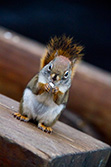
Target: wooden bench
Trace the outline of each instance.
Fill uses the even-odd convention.
[[[111,73],[106,72],[90,65],[90,64],[83,62],[79,65],[73,81],[70,93],[69,101],[67,106],[73,113],[77,113],[88,122],[90,122],[102,135],[105,142],[111,144]],[[0,93],[10,97],[15,100],[20,101],[21,96],[24,89],[27,83],[39,70],[40,59],[44,51],[45,47],[41,44],[37,42],[30,40],[19,35],[6,29],[0,28]]]
[[[108,145],[85,134],[58,121],[53,128],[53,134],[48,134],[38,129],[34,123],[28,123],[22,122],[16,119],[12,115],[12,113],[18,110],[19,103],[13,100],[2,95],[0,95],[0,167],[14,167],[12,166],[20,167],[36,167],[34,166],[41,167],[105,167],[107,161],[110,154],[111,149]]]
[[[17,167],[26,166],[33,166],[42,167],[46,166],[50,167],[74,167],[104,167],[107,161],[110,154],[111,149],[108,145],[101,142],[83,133],[60,122],[57,122],[54,127],[54,132],[50,135],[43,132],[39,130],[35,124],[31,123],[27,123],[21,122],[13,118],[12,113],[18,111],[18,107],[19,103],[13,100],[14,99],[19,101],[22,95],[23,90],[28,82],[39,70],[39,61],[44,51],[44,46],[36,42],[32,41],[17,34],[2,28],[0,28],[0,93],[11,97],[12,99],[8,98],[0,94],[0,166],[8,167],[19,166]],[[77,70],[70,93],[70,97],[68,105],[68,108],[72,110],[72,112],[76,112],[78,113],[94,125],[101,131],[105,138],[104,138],[107,143],[111,143],[111,79],[110,74],[100,70],[86,63],[82,62]]]

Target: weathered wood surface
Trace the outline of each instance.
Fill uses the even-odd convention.
[[[111,74],[91,66],[86,63],[82,62],[79,66],[77,70],[76,74],[74,78],[70,93],[69,103],[68,104],[68,108],[80,115],[86,120],[97,127],[99,131],[103,134],[107,143],[111,143]],[[9,32],[3,29],[0,29],[0,92],[16,100],[20,100],[23,90],[28,82],[32,77],[34,75],[39,71],[39,61],[41,57],[44,52],[44,46],[36,42],[27,39],[15,33]]]
[[[22,122],[16,119],[12,115],[12,113],[18,110],[19,103],[0,94],[0,166],[9,167],[14,167],[12,166],[20,167],[24,166],[33,167],[76,167],[104,167],[108,159],[111,149],[108,145],[87,135],[72,128],[58,121],[53,128],[54,132],[51,134],[47,134],[43,132],[37,128],[36,124],[32,123],[28,123]]]

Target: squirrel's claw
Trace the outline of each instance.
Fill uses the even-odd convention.
[[[28,122],[29,120],[29,118],[20,114],[21,113],[13,113],[13,116],[17,118],[17,119],[21,121]]]
[[[57,87],[56,87],[52,89],[52,93],[55,94],[57,94],[59,92],[59,88]]]
[[[47,82],[45,85],[45,90],[48,92],[50,92],[51,87]]]
[[[38,128],[45,132],[50,133],[52,133],[52,128],[51,127],[47,127],[41,123],[38,123]]]

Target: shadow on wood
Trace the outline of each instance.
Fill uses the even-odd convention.
[[[10,167],[14,166],[23,167],[21,166],[36,167],[34,166],[41,167],[70,167],[74,166],[77,167],[85,167],[83,166],[92,167],[97,167],[101,166],[104,167],[108,159],[111,150],[108,145],[89,136],[58,121],[53,128],[54,130],[53,134],[48,134],[39,130],[35,124],[22,122],[16,119],[12,115],[12,113],[18,110],[19,103],[0,94],[0,166]]]

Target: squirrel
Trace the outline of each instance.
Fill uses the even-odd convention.
[[[44,131],[44,132],[51,133],[52,131],[52,127],[58,119],[61,114],[61,113],[66,106],[68,99],[69,94],[69,90],[75,71],[77,65],[81,59],[83,55],[81,52],[83,49],[83,47],[77,44],[73,43],[73,38],[67,37],[64,35],[60,37],[55,36],[55,37],[51,39],[46,48],[46,50],[45,54],[41,60],[41,63],[40,72],[31,79],[27,85],[23,93],[23,96],[21,100],[19,108],[19,112],[13,114],[16,118],[22,121],[26,121],[26,122],[32,119],[33,120],[37,121],[38,125],[38,128]]]

